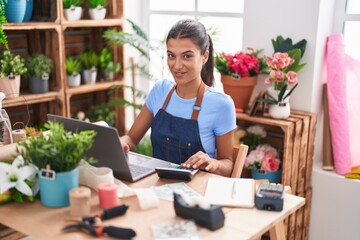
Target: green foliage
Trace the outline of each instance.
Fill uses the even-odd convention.
[[[44,73],[50,74],[52,70],[53,66],[53,63],[52,59],[46,57],[45,55],[41,54],[35,54],[25,59],[25,66],[27,67],[28,71],[28,75],[31,76],[42,77]]]
[[[104,121],[108,123],[109,125],[113,125],[115,121],[115,113],[114,108],[111,104],[107,103],[103,103],[105,104],[98,105],[93,107],[89,110],[87,114],[86,114],[91,122]]]
[[[97,68],[99,64],[99,57],[96,52],[95,52],[91,50],[86,50],[80,55],[80,59],[83,67],[84,69],[88,69]]]
[[[121,70],[121,66],[120,63],[114,63],[113,61],[109,61],[111,62],[108,62],[105,69],[104,68],[105,72],[112,72],[116,73],[120,71]]]
[[[98,6],[105,7],[107,6],[108,2],[107,0],[89,0],[88,5],[89,3],[89,8],[97,8]]]
[[[8,46],[7,35],[3,29],[3,24],[6,23],[7,23],[7,21],[5,13],[5,5],[7,2],[7,0],[0,0],[0,45],[4,45],[7,50],[8,50]]]
[[[150,156],[151,158],[152,154],[152,146],[151,141],[149,136],[145,136],[136,147],[135,149],[135,153],[136,152],[143,155]]]
[[[27,71],[24,61],[25,60],[18,55],[13,55],[10,51],[6,50],[1,55],[0,72],[1,70],[0,75],[4,77],[8,76],[12,73],[14,75],[24,75]]]
[[[101,51],[99,55],[99,66],[101,70],[102,68],[102,70],[106,69],[107,64],[111,61],[113,61],[113,55],[112,53],[108,48],[104,47]]]
[[[79,132],[71,132],[65,130],[63,124],[53,121],[49,121],[44,124],[44,127],[48,129],[50,133],[48,138],[41,132],[40,136],[28,138],[27,141],[23,141],[19,143],[24,149],[17,148],[16,152],[23,156],[25,163],[32,163],[40,169],[45,168],[49,164],[52,170],[56,172],[64,172],[72,170],[77,167],[79,163],[82,159],[88,162],[93,162],[94,158],[86,158],[85,155],[91,148],[93,144],[93,139],[96,134],[96,132],[92,130],[88,130]]]
[[[216,53],[214,64],[214,66],[220,74],[225,75],[231,75],[231,71],[229,67],[228,62],[226,58],[226,57],[219,53]]]
[[[63,0],[63,5],[64,9],[68,9],[72,7],[72,6],[76,7],[80,7],[83,4],[84,0]]]
[[[303,56],[306,49],[307,40],[303,39],[298,42],[294,44],[291,38],[287,38],[285,39],[280,35],[275,39],[271,39],[274,50],[274,54],[276,52],[287,52],[289,56],[295,60],[295,62],[286,69],[285,68],[285,72],[292,71],[298,72],[300,70],[305,66],[305,63],[301,64],[300,65],[300,61]]]
[[[67,75],[78,75],[76,74],[80,73],[82,67],[81,66],[81,61],[79,59],[72,57],[67,57],[66,60],[66,71]]]

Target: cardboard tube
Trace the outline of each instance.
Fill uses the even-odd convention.
[[[90,214],[90,210],[91,206],[90,205],[91,191],[89,188],[85,187],[79,187],[71,190],[69,194],[70,198],[70,215],[76,217],[80,217],[89,216]]]
[[[117,188],[116,184],[112,183],[108,182],[110,183],[100,183],[98,186],[98,190],[100,206],[103,210],[117,206],[119,204],[119,200],[117,196]]]

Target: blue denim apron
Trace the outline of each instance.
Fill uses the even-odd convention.
[[[153,150],[153,157],[178,164],[185,162],[188,158],[199,151],[205,152],[201,142],[198,123],[197,119],[201,106],[202,99],[205,91],[205,85],[202,81],[198,90],[195,104],[193,108],[191,119],[186,119],[174,116],[167,112],[165,110],[172,95],[176,87],[176,85],[171,89],[166,98],[161,109],[157,113],[151,124],[151,138]]]

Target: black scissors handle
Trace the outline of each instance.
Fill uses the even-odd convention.
[[[115,207],[105,210],[100,214],[90,217],[85,217],[81,220],[84,222],[87,222],[91,224],[95,223],[97,219],[104,220],[110,219],[115,217],[120,216],[125,214],[128,208],[128,206],[126,205],[122,205]]]

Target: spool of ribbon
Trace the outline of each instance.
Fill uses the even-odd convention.
[[[109,182],[107,183],[100,183],[98,186],[98,191],[100,206],[102,209],[106,209],[114,207],[118,205],[119,203],[119,201],[117,195],[117,188],[116,184]]]
[[[26,138],[26,130],[24,129],[17,129],[12,131],[13,142],[16,143],[22,141]]]
[[[89,216],[90,214],[90,207],[91,209],[90,203],[91,191],[89,188],[85,187],[79,187],[71,190],[69,194],[70,198],[70,215],[76,217],[80,217]]]

